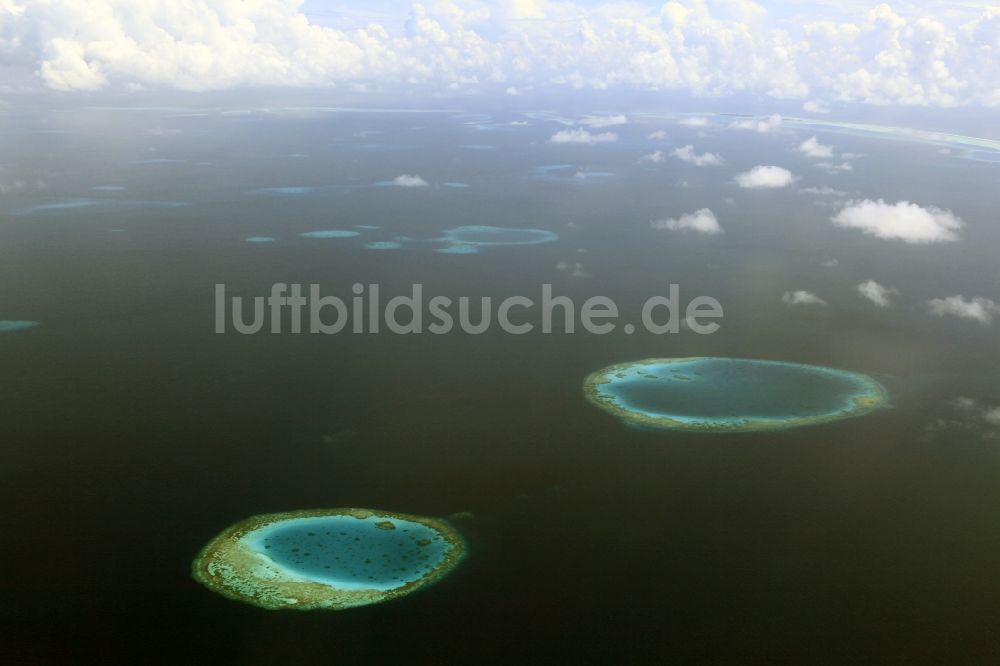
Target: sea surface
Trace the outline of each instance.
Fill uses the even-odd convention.
[[[0,124],[0,319],[38,323],[0,333],[0,480],[4,528],[0,657],[7,663],[661,664],[666,663],[996,663],[1000,658],[1000,427],[982,416],[1000,403],[1000,324],[931,315],[926,301],[956,295],[1000,299],[1000,164],[925,143],[791,123],[767,134],[730,128],[731,117],[711,116],[707,127],[689,128],[666,114],[632,115],[615,142],[582,146],[548,141],[578,114],[560,110],[378,113],[330,108],[60,108],[4,110]],[[435,517],[449,517],[467,541],[467,558],[443,581],[397,601],[343,612],[269,612],[217,596],[190,578],[191,559],[221,529],[256,513],[358,506]],[[614,298],[625,321],[637,322],[644,300],[678,284],[684,301],[704,294],[720,301],[725,313],[715,334],[532,333],[368,334],[215,334],[215,284],[232,296],[265,296],[278,283],[314,284],[348,299],[352,284],[377,284],[387,299],[420,283],[427,295],[540,298],[542,283],[579,303],[596,294]],[[631,428],[587,402],[581,386],[588,373],[645,357],[725,356],[821,365],[868,374],[887,387],[893,407],[839,423],[772,433],[702,435]],[[949,209],[966,221],[959,242],[915,245],[837,227],[829,220],[848,200],[869,198]],[[443,232],[465,225],[536,229],[558,235],[552,242],[439,252]],[[755,165],[782,165],[799,178],[787,188],[747,191],[732,179]],[[851,171],[829,173],[795,148],[811,136],[854,156]],[[655,230],[649,223],[709,207],[723,234]],[[856,285],[870,278],[899,290],[890,309],[859,297]],[[669,154],[687,144],[723,155],[723,166],[698,168]],[[789,306],[781,297],[794,289],[818,294],[828,306]],[[423,187],[393,184],[403,175],[420,177]]]

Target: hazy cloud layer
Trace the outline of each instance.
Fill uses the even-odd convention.
[[[832,175],[836,175],[840,173],[849,172],[853,172],[853,165],[849,162],[845,161],[839,164],[824,161],[816,164],[817,167],[822,169]]]
[[[1000,406],[994,406],[977,399],[965,396],[956,398],[950,402],[948,411],[925,428],[926,435],[930,436],[941,435],[946,435],[950,438],[961,436],[966,441],[970,437],[977,438],[987,442],[995,442],[1000,440]]]

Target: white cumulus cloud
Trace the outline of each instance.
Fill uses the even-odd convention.
[[[665,161],[666,157],[665,153],[661,150],[658,150],[650,154],[645,155],[640,158],[640,162],[661,163]]]
[[[760,165],[753,167],[750,171],[738,174],[735,178],[736,183],[741,187],[746,189],[779,188],[785,187],[793,183],[797,178],[789,171],[781,167]]]
[[[651,228],[659,230],[690,230],[704,234],[713,235],[722,233],[722,229],[714,213],[709,208],[702,208],[693,213],[683,215],[678,218],[670,218],[652,221]]]
[[[920,244],[954,241],[959,239],[959,231],[965,223],[951,211],[932,207],[925,208],[904,200],[891,205],[881,199],[875,200],[866,199],[861,201],[851,201],[832,218],[833,224],[846,228],[857,229],[880,238],[902,240],[909,243]]]
[[[723,159],[717,154],[709,152],[699,155],[695,151],[693,145],[687,145],[673,151],[672,155],[684,161],[699,167],[708,166],[718,166],[723,163]]]
[[[819,143],[818,138],[814,136],[800,144],[798,150],[802,153],[809,157],[823,159],[829,159],[833,157],[834,153],[833,146]]]
[[[813,293],[803,290],[785,291],[782,297],[782,302],[789,306],[828,306],[826,301]]]
[[[648,135],[648,138],[652,140],[663,140],[667,138],[667,133],[663,130],[656,130]]]
[[[884,286],[873,280],[867,280],[857,286],[859,294],[879,307],[884,308],[892,307],[892,296],[899,293],[897,289]]]
[[[967,299],[959,295],[939,299],[932,299],[927,303],[931,314],[941,317],[951,316],[974,321],[984,325],[991,325],[995,317],[1000,317],[1000,305],[990,299],[979,297],[975,297]]]

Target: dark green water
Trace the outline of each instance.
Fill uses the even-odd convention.
[[[999,405],[1000,347],[996,326],[927,316],[923,301],[955,294],[998,297],[996,165],[940,155],[932,148],[837,136],[837,149],[865,153],[854,173],[827,177],[787,148],[807,136],[709,135],[667,126],[676,143],[724,153],[726,171],[698,170],[677,161],[655,169],[637,163],[656,124],[624,128],[619,143],[595,148],[547,145],[555,124],[495,131],[487,139],[444,115],[256,114],[229,117],[68,109],[53,113],[5,112],[0,147],[8,173],[44,179],[45,189],[6,194],[0,214],[0,319],[39,321],[39,327],[0,335],[1,478],[5,531],[1,650],[11,663],[569,663],[995,663],[1000,612],[1000,450],[989,426],[952,408],[957,396]],[[468,557],[450,576],[426,590],[391,603],[337,613],[269,613],[216,596],[191,580],[188,566],[203,544],[225,526],[259,512],[361,505],[430,516],[472,512],[455,525],[468,540]],[[478,296],[537,295],[541,281],[580,301],[597,293],[615,298],[625,319],[636,320],[643,300],[677,282],[686,296],[712,295],[726,307],[722,330],[713,335],[447,335],[214,335],[214,284],[225,283],[234,295],[261,296],[278,282],[319,283],[346,296],[352,283],[380,283],[384,294],[405,293],[417,281],[430,293]],[[892,394],[894,409],[827,426],[770,434],[700,436],[629,429],[585,401],[580,382],[596,369],[627,360],[671,356],[729,356],[776,359],[856,370],[879,378]],[[950,208],[969,222],[960,244],[910,247],[835,228],[827,221],[833,210],[798,190],[742,191],[730,182],[736,171],[773,162],[802,174],[803,184]],[[419,249],[371,253],[363,244],[472,224],[557,231],[560,241],[456,256]],[[429,182],[463,181],[469,188],[363,188],[335,194],[250,195],[260,188],[374,183],[415,172]],[[717,237],[652,232],[648,221],[708,206],[727,231]],[[39,203],[96,198],[185,202],[185,207],[64,209],[52,214],[14,214]],[[533,180],[532,167],[566,162],[617,175],[580,184]],[[855,285],[869,277],[902,290],[897,308],[881,311],[856,297]],[[788,289],[809,289],[832,303],[826,311],[788,309],[779,299]],[[355,239],[308,239],[298,233],[378,224]],[[363,147],[356,133],[382,129],[375,147]],[[588,278],[555,268],[581,262]],[[490,152],[459,149],[480,142],[499,146]],[[274,236],[274,243],[245,243],[250,236]],[[183,161],[134,165],[153,156]]]

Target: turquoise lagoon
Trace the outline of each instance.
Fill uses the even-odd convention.
[[[193,563],[193,574],[196,580],[225,596],[270,609],[340,609],[376,603],[409,593],[440,578],[458,563],[464,552],[463,539],[445,522],[437,519],[364,509],[335,509],[331,510],[310,510],[254,516],[225,530],[207,545]]]
[[[863,415],[888,405],[888,394],[881,384],[867,375],[833,368],[774,361],[726,358],[702,357],[698,358],[650,359],[611,366],[595,372],[587,378],[584,388],[587,396],[593,403],[630,424],[664,429],[713,432],[736,432],[778,430],[823,423]]]

